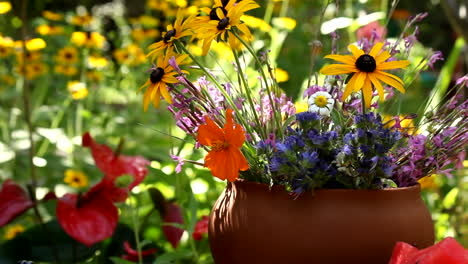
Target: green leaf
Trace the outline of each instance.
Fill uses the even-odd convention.
[[[459,189],[455,187],[447,193],[447,194],[443,200],[442,205],[443,203],[444,208],[449,209],[453,207],[454,207],[456,200],[457,197],[459,192]]]
[[[116,264],[134,264],[134,262],[133,262],[119,258],[120,257],[112,257],[110,258],[113,263]]]
[[[40,225],[33,226],[13,239],[0,246],[4,251],[7,257],[14,259],[24,259],[39,262],[54,262],[56,257],[63,263],[71,263],[79,261],[83,261],[93,256],[95,251],[99,248],[100,243],[96,244],[91,247],[88,247],[76,241],[65,233],[56,220],[52,220],[44,224],[44,227]]]
[[[157,257],[156,262],[155,260],[154,264],[172,264],[179,260],[191,258],[193,255],[192,251],[186,250],[181,250],[174,252],[166,253]]]

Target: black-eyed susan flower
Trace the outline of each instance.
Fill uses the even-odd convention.
[[[83,172],[75,170],[69,169],[67,169],[64,174],[65,174],[64,181],[66,183],[70,186],[76,188],[80,188],[88,186],[88,177]]]
[[[353,91],[357,92],[361,89],[366,108],[370,108],[372,97],[373,87],[377,90],[381,101],[384,101],[384,90],[381,81],[395,88],[401,92],[405,93],[402,80],[398,77],[383,71],[393,69],[404,68],[409,65],[409,60],[391,61],[387,61],[391,56],[388,51],[382,51],[383,43],[379,42],[374,45],[368,54],[354,45],[349,45],[348,47],[353,55],[328,55],[324,57],[338,61],[344,64],[333,64],[323,67],[319,72],[326,75],[353,74],[346,87],[342,97],[343,102]]]
[[[183,55],[177,55],[172,52],[168,52],[163,56],[159,56],[155,64],[151,70],[149,79],[139,88],[139,92],[146,87],[143,100],[144,110],[146,111],[150,102],[152,102],[155,108],[159,107],[161,96],[170,104],[172,104],[172,99],[167,88],[168,84],[178,83],[178,80],[174,77],[178,74],[173,67],[169,63],[169,59],[175,57],[177,65],[185,64],[184,61],[189,56],[185,54]]]
[[[16,225],[12,225],[7,228],[5,233],[4,237],[6,240],[10,240],[17,236],[19,234],[25,231],[25,227],[19,224],[14,224]]]
[[[116,49],[113,53],[114,58],[116,59],[118,63],[133,66],[141,64],[145,62],[146,61],[146,57],[143,51],[139,46],[132,44],[120,49]]]
[[[90,24],[93,20],[93,17],[87,13],[83,13],[85,14],[76,15],[71,17],[70,23],[73,25],[82,26],[86,26]]]
[[[56,61],[63,64],[73,64],[77,62],[78,62],[78,50],[74,47],[68,46],[59,50],[56,57]]]
[[[71,81],[67,83],[67,88],[71,95],[74,100],[79,100],[85,98],[88,94],[88,89],[87,89],[85,84],[81,82],[77,81]]]
[[[25,68],[25,75],[27,79],[31,80],[35,79],[40,76],[47,72],[48,67],[43,63],[41,62],[32,62],[26,64],[24,70]],[[21,72],[22,67],[23,66],[19,65],[19,71],[17,72]]]
[[[131,31],[131,33],[132,39],[137,42],[140,43],[150,39],[154,39],[158,38],[161,34],[157,29],[150,29],[136,28]]]
[[[77,74],[78,73],[78,69],[74,65],[66,64],[58,64],[54,66],[54,71],[57,73],[64,74],[62,75],[69,76],[73,76]]]
[[[174,46],[173,41],[193,34],[191,29],[195,16],[189,16],[184,21],[184,13],[180,8],[177,13],[176,19],[173,25],[167,25],[167,31],[162,34],[163,39],[153,44],[148,47],[151,51],[146,55],[149,57],[151,56],[153,60],[158,55],[165,51],[169,52],[173,52]]]
[[[71,36],[71,42],[76,45],[82,47],[80,46],[84,46],[90,48],[102,48],[104,45],[106,40],[104,36],[97,32],[84,32],[76,31],[78,32],[73,32]]]
[[[237,28],[246,40],[252,40],[252,35],[246,24],[241,21],[241,18],[245,12],[260,7],[254,0],[244,0],[236,3],[236,0],[223,1],[221,0],[215,0],[214,8],[201,8],[201,10],[205,15],[197,17],[194,29],[198,38],[203,39],[203,55],[207,54],[213,40],[221,40],[229,43],[232,48],[237,49],[239,46],[239,42],[231,31],[233,28]]]
[[[64,28],[61,26],[42,25],[38,25],[40,26],[36,27],[36,32],[40,34],[41,35],[60,35],[64,33]]]

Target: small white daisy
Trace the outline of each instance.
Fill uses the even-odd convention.
[[[308,100],[309,107],[309,111],[311,112],[315,112],[321,115],[329,116],[333,108],[334,104],[334,100],[330,94],[326,92],[322,91],[320,91],[311,95]]]

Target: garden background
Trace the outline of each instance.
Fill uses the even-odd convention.
[[[226,183],[213,178],[207,169],[187,163],[182,166],[170,155],[182,156],[197,161],[203,158],[203,152],[195,149],[193,144],[177,126],[165,102],[157,109],[150,107],[145,113],[138,88],[146,82],[151,64],[145,55],[149,45],[161,39],[161,33],[174,20],[178,7],[194,13],[198,7],[212,5],[211,1],[198,0],[96,1],[15,0],[0,2],[0,182],[10,179],[25,186],[35,181],[34,190],[39,201],[52,190],[59,197],[68,192],[87,189],[101,179],[102,174],[95,164],[88,149],[81,146],[81,136],[88,131],[99,142],[128,155],[141,155],[151,162],[144,182],[133,189],[131,197],[120,207],[120,223],[113,238],[105,241],[98,250],[78,246],[61,234],[55,219],[55,201],[44,202],[38,208],[43,220],[62,242],[65,257],[81,261],[88,259],[101,264],[113,257],[114,263],[125,263],[119,257],[125,254],[122,242],[127,241],[134,245],[136,237],[141,240],[143,248],[157,248],[157,253],[148,259],[157,263],[212,263],[206,233],[194,240],[193,234],[197,222],[207,215]],[[340,43],[351,43],[376,28],[385,32],[387,38],[399,38],[409,17],[425,12],[429,15],[417,24],[418,35],[413,26],[404,37],[414,34],[418,41],[410,56],[413,62],[432,51],[441,51],[444,58],[417,76],[406,76],[405,80],[411,80],[402,104],[386,107],[387,114],[415,112],[425,99],[436,91],[440,97],[445,96],[455,81],[467,72],[468,53],[465,45],[468,34],[466,22],[468,2],[444,0],[418,1],[363,0],[328,1],[317,1],[280,0],[276,1],[258,1],[262,8],[251,11],[244,19],[255,35],[253,46],[269,52],[281,88],[301,106],[305,103],[302,94],[308,83],[309,74],[317,71],[326,62],[320,58],[329,53],[332,39],[329,34],[336,31]],[[467,202],[468,170],[465,160],[465,168],[452,175],[435,175],[422,182],[424,199],[433,215],[437,241],[450,235],[468,248],[468,207]],[[22,259],[53,261],[53,255],[40,228],[35,212],[31,211],[0,229],[0,263]],[[177,246],[163,230],[164,215],[161,209],[162,200],[173,205],[175,214],[179,211],[183,221],[179,227],[186,230]],[[227,47],[219,42],[202,60],[216,71],[229,68],[221,59],[231,60]],[[22,59],[22,39],[27,40],[25,63]],[[200,47],[188,46],[193,53],[201,55]],[[247,73],[254,76],[255,69],[247,69]],[[226,70],[227,77],[234,74]],[[345,51],[345,45],[337,47]]]

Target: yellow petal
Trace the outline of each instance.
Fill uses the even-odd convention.
[[[357,59],[362,55],[364,54],[364,51],[361,50],[356,46],[352,44],[347,46],[349,47],[348,48],[352,53],[355,58],[356,59]]]
[[[405,93],[405,89],[404,88],[399,82],[394,79],[383,74],[382,73],[384,72],[376,72],[374,73],[377,78],[383,82],[395,88],[400,91],[400,92]],[[395,76],[395,77],[399,79],[399,78]]]
[[[384,51],[382,52],[378,55],[375,58],[377,66],[378,65],[383,62],[387,60],[387,59],[391,57],[391,55],[388,51]]]
[[[370,108],[371,103],[372,99],[372,87],[371,82],[369,78],[366,78],[362,89],[362,94],[364,99],[365,105],[366,108]]]
[[[369,73],[371,74],[368,74],[368,77],[378,92],[380,101],[383,102],[384,100],[384,91],[383,87],[380,82],[373,73]]]
[[[358,71],[355,66],[348,65],[344,64],[332,64],[330,65],[324,66],[320,71],[321,74],[330,75],[334,75],[351,73],[352,72],[358,72]]]
[[[394,61],[384,62],[377,65],[377,70],[388,70],[392,69],[403,68],[407,67],[410,63],[408,60],[402,60],[400,61]]]
[[[344,102],[349,95],[351,94],[354,89],[355,82],[357,78],[357,74],[354,74],[349,81],[342,96],[342,101]]]
[[[364,83],[367,78],[367,73],[363,72],[359,72],[354,75],[357,75],[356,78],[354,86],[354,91],[357,92],[363,87]]]
[[[162,95],[166,101],[170,104],[172,104],[172,99],[167,89],[167,86],[165,85],[163,86],[161,86],[160,90]]]
[[[372,48],[369,53],[369,55],[375,58],[383,46],[383,43],[381,42],[379,42],[375,44]]]
[[[351,56],[349,55],[328,55],[324,57],[326,58],[333,59],[333,60],[347,64],[351,65],[355,65],[356,60]]]
[[[382,71],[375,71],[386,76],[394,79],[400,83],[400,84],[404,85],[404,83],[399,77],[389,73]]]

